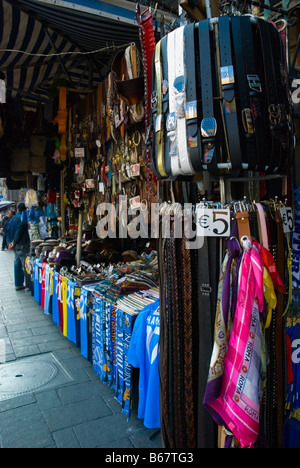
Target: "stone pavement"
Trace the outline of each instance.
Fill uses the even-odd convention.
[[[65,338],[50,316],[46,315],[28,291],[15,292],[13,274],[13,252],[0,252],[0,447],[5,448],[124,448],[130,449],[141,448],[161,448],[160,434],[145,428],[142,420],[137,419],[137,409],[133,407],[132,416],[128,422],[126,415],[122,414],[120,405],[114,398],[114,392],[95,375],[91,364],[81,356],[79,349]]]

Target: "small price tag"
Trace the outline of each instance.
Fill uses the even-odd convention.
[[[280,208],[280,211],[283,223],[283,229],[284,233],[294,232],[294,220],[293,215],[292,208],[288,207],[282,207],[284,208]]]
[[[130,173],[132,177],[138,177],[140,174],[140,164],[134,164],[130,166]]]
[[[85,149],[83,148],[75,148],[75,157],[78,158],[84,158],[85,156]]]
[[[139,208],[141,204],[141,201],[140,196],[135,196],[137,197],[134,197],[130,199],[129,200],[129,204],[131,209],[134,210]]]
[[[224,209],[217,210],[213,209],[201,208],[197,208],[196,216],[197,230],[197,237],[228,237],[230,234],[230,218],[231,220],[230,210]]]

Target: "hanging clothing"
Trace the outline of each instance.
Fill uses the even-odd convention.
[[[140,369],[139,378],[139,391],[138,418],[144,419],[144,424],[148,429],[160,428],[159,390],[159,347],[160,325],[159,299],[155,303],[148,306],[140,312],[135,322],[127,358],[129,363],[134,367]]]

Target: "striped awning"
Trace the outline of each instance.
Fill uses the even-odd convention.
[[[112,59],[117,51],[132,42],[139,42],[139,33],[136,18],[136,3],[123,0],[103,1],[97,0],[0,0],[0,71],[4,73],[8,91],[14,95],[20,94],[28,106],[35,106],[38,101],[48,101],[47,92],[50,84],[57,79],[66,79],[73,87],[87,90],[95,88],[107,75],[110,70]]]

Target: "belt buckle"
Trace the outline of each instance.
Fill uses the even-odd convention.
[[[156,133],[162,130],[162,114],[158,114],[160,115],[157,115],[155,122],[155,131]]]
[[[215,136],[217,132],[217,123],[215,118],[203,118],[201,124],[201,133],[202,137],[207,138],[211,138]]]
[[[166,123],[167,132],[170,132],[175,130],[177,125],[176,113],[174,112],[173,112],[168,115]]]
[[[157,99],[157,95],[156,91],[153,91],[151,97],[151,109],[153,109],[157,108],[158,101]]]
[[[245,132],[249,134],[253,134],[255,132],[254,125],[253,113],[251,109],[250,108],[246,108],[242,110],[242,120]]]
[[[252,75],[247,75],[247,77],[249,88],[256,92],[257,92],[261,93],[262,91],[261,83],[260,79],[258,75],[250,74]]]
[[[200,291],[202,295],[208,296],[212,293],[212,289],[210,285],[208,284],[203,283],[201,286]]]
[[[280,123],[282,115],[280,105],[275,104],[271,104],[268,109],[269,113],[269,119],[271,124],[273,125],[277,125]]]
[[[222,86],[230,84],[232,84],[235,82],[234,73],[234,69],[232,65],[228,66],[225,66],[220,68],[221,82]]]

